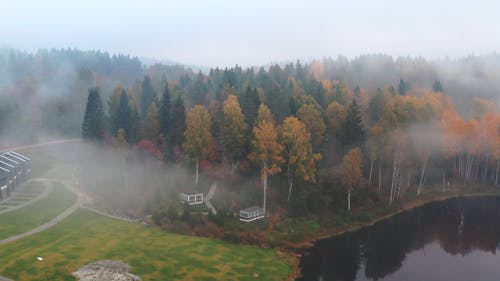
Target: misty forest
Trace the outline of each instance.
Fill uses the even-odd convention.
[[[33,176],[44,178],[55,170],[48,167],[70,164],[72,169],[57,171],[65,177],[74,174],[79,190],[92,199],[92,208],[126,220],[138,220],[160,231],[216,238],[227,242],[282,249],[286,253],[316,239],[432,200],[467,194],[494,194],[500,187],[500,114],[497,91],[500,87],[500,55],[469,56],[458,59],[429,60],[419,57],[394,57],[378,54],[279,63],[250,67],[209,68],[157,62],[146,64],[137,57],[74,49],[41,50],[31,53],[3,47],[0,51],[0,135],[4,148],[56,141],[61,143],[43,151],[27,150],[33,162]],[[191,279],[177,275],[156,275],[137,260],[131,262],[147,280],[163,280],[159,276],[169,276],[174,279]],[[269,264],[269,274],[264,280],[276,280],[273,276],[295,276],[286,264],[273,265]],[[254,206],[263,212],[257,221],[246,222],[240,211]],[[181,196],[204,194],[199,204],[188,204]],[[24,280],[13,265],[0,273]],[[327,280],[359,280],[354,277]],[[395,265],[384,276],[397,270]],[[84,225],[83,213],[77,213]],[[251,275],[258,277],[252,266]]]
[[[418,196],[428,188],[447,190],[452,186],[497,185],[500,154],[500,118],[494,94],[499,82],[493,77],[500,73],[500,57],[496,55],[455,60],[427,61],[421,58],[394,58],[383,55],[370,55],[349,59],[342,57],[248,68],[238,67],[195,70],[183,66],[155,64],[145,68],[137,58],[67,49],[44,51],[31,54],[5,49],[1,57],[2,88],[1,133],[7,138],[31,142],[49,135],[71,138],[83,137],[91,147],[104,151],[90,157],[86,175],[82,177],[103,203],[131,216],[153,214],[157,225],[177,220],[170,211],[176,207],[179,192],[207,191],[214,181],[219,187],[215,200],[222,216],[252,205],[261,205],[267,196],[266,214],[279,217],[302,216],[375,204],[390,205],[403,198]],[[109,180],[109,188],[98,185],[102,180]],[[131,197],[126,200],[112,201],[115,196]]]

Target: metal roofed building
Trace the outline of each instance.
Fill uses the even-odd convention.
[[[15,190],[16,186],[28,178],[31,171],[31,159],[21,154],[11,151],[0,154],[0,200],[10,195],[13,190]]]
[[[3,168],[0,168],[0,200],[4,198],[9,196],[9,187],[10,175],[9,171]]]
[[[31,170],[31,160],[28,158],[12,151],[4,153],[2,155],[18,163],[20,168],[19,170],[20,174],[19,175],[22,179],[26,179]]]

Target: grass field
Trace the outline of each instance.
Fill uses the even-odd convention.
[[[75,202],[76,196],[70,191],[60,184],[55,183],[53,189],[46,197],[41,199],[38,201],[14,211],[0,214],[0,239],[4,239],[9,237],[32,229],[50,220],[55,217]],[[5,201],[6,205],[10,203]]]
[[[169,233],[137,223],[130,223],[108,218],[84,209],[80,209],[55,227],[32,236],[0,247],[0,274],[18,281],[29,280],[75,280],[70,273],[89,262],[105,259],[116,259],[127,263],[133,267],[132,272],[147,280],[283,280],[290,272],[292,268],[271,249],[260,249],[248,246],[235,245],[211,239],[178,235]],[[45,259],[41,262],[36,261],[37,256],[41,256]],[[254,277],[254,273],[258,273],[258,278]]]

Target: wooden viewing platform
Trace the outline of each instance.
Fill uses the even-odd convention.
[[[264,209],[261,207],[255,206],[240,210],[239,214],[241,222],[242,221],[249,222],[263,218],[265,213]]]
[[[188,194],[182,193],[181,192],[180,197],[182,203],[186,203],[190,205],[200,204],[204,203],[203,193],[193,194]]]

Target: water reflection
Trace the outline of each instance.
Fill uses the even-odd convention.
[[[432,203],[420,208],[406,212],[356,232],[320,241],[312,248],[305,252],[301,262],[303,280],[342,280],[346,281],[361,280],[500,280],[500,255],[496,255],[500,240],[500,197],[484,197],[482,198],[459,198],[441,202]]]

